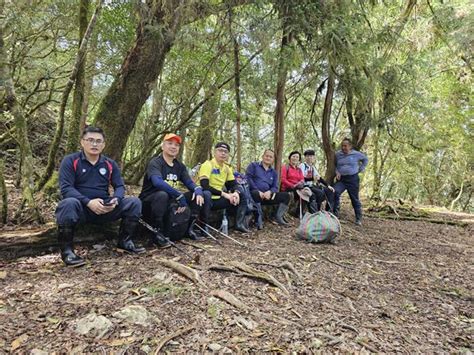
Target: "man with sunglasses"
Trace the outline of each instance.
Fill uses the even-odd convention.
[[[62,198],[57,207],[56,214],[58,229],[58,240],[61,251],[61,257],[64,263],[69,266],[80,266],[85,264],[84,260],[74,252],[73,241],[75,228],[80,223],[94,223],[98,224],[121,219],[118,240],[118,248],[133,254],[143,253],[146,249],[135,246],[132,239],[136,229],[141,212],[141,201],[135,197],[124,197],[125,191],[124,183],[117,163],[101,154],[105,147],[105,136],[103,130],[99,128],[89,126],[84,129],[80,143],[83,150],[64,157],[59,169],[59,182]],[[113,196],[109,192],[109,186],[113,187]]]
[[[205,191],[210,191],[212,195],[212,201],[210,205],[210,210],[232,209],[236,209],[236,218],[235,229],[243,233],[249,232],[245,225],[245,218],[247,210],[247,202],[235,179],[231,166],[227,162],[230,151],[230,146],[224,142],[218,142],[215,146],[213,159],[207,161],[202,164],[199,171],[200,184]],[[205,206],[206,215],[210,212]]]

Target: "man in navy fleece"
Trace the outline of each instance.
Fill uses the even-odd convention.
[[[355,214],[356,219],[355,223],[360,226],[362,223],[362,206],[359,197],[359,173],[364,171],[368,163],[368,159],[366,155],[356,150],[352,149],[352,142],[346,137],[342,142],[340,151],[336,152],[336,179],[337,181],[335,185],[335,202],[334,211],[337,216],[339,212],[340,200],[341,194],[347,189]]]
[[[80,223],[102,223],[122,219],[119,232],[118,247],[128,252],[136,254],[144,252],[145,248],[139,248],[134,245],[132,238],[135,232],[141,212],[141,201],[135,197],[124,197],[125,190],[120,171],[116,162],[100,154],[105,147],[105,136],[102,129],[90,126],[83,131],[81,142],[82,150],[64,157],[59,169],[59,182],[61,193],[63,198],[59,203],[56,210],[56,216],[58,228],[58,240],[61,251],[61,258],[66,265],[73,266],[85,265],[85,261],[74,252],[73,242],[75,226]],[[109,184],[114,188],[113,196],[109,195]]]
[[[177,158],[182,140],[180,136],[172,133],[166,134],[162,143],[162,154],[154,158],[149,162],[143,182],[143,187],[139,197],[142,201],[143,205],[143,215],[158,231],[162,232],[164,228],[164,217],[169,207],[170,201],[175,200],[179,206],[176,213],[182,213],[187,206],[190,205],[191,213],[191,218],[188,229],[188,236],[194,240],[204,239],[194,231],[194,224],[199,215],[201,215],[201,220],[207,222],[207,217],[206,213],[210,208],[202,208],[208,206],[211,201],[211,192],[202,190],[201,186],[195,184],[190,177],[184,164],[178,161]],[[153,236],[153,242],[161,247],[165,247],[162,242],[162,239],[156,239],[157,236],[162,237],[161,233]],[[184,194],[178,190],[180,183],[186,186],[189,191]]]

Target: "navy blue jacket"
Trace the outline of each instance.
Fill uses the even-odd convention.
[[[278,192],[278,179],[276,171],[271,167],[267,170],[265,170],[261,162],[253,162],[247,167],[246,171],[246,175],[251,191],[257,190],[263,192],[270,191],[274,193]]]
[[[59,180],[60,190],[63,198],[77,198],[85,207],[91,199],[100,198],[106,201],[116,197],[119,201],[124,198],[125,189],[123,180],[121,176],[119,168],[115,161],[101,155],[97,163],[93,166],[87,159],[83,152],[81,151],[65,156],[61,163],[59,171]],[[113,186],[114,192],[113,198],[109,193],[109,184]]]

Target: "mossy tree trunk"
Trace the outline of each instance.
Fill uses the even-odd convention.
[[[120,70],[101,103],[95,118],[95,124],[103,128],[107,136],[108,143],[105,149],[105,154],[116,160],[121,160],[127,140],[134,126],[143,105],[150,95],[154,83],[161,72],[166,58],[182,25],[189,23],[243,4],[251,2],[247,0],[230,0],[213,4],[203,1],[183,1],[148,0],[140,2],[142,7],[140,23],[137,28],[135,40],[124,61]]]
[[[80,66],[86,55],[87,45],[95,25],[104,0],[97,0],[97,5],[94,13],[90,20],[86,31],[77,54],[73,69],[70,75],[62,94],[58,121],[54,137],[49,150],[48,161],[45,171],[38,184],[37,189],[40,190],[44,187],[50,178],[56,166],[56,157],[63,134],[64,128],[65,112],[69,96],[72,89],[78,73]]]
[[[72,105],[72,113],[69,121],[67,133],[66,154],[72,153],[78,149],[79,145],[81,123],[83,116],[85,93],[85,77],[86,57],[79,64],[75,81]],[[88,26],[88,15],[90,0],[81,0],[79,7],[79,49],[80,47]]]
[[[41,222],[42,220],[41,215],[37,207],[34,197],[34,161],[31,146],[28,137],[27,124],[27,120],[22,109],[20,104],[17,99],[13,79],[11,75],[10,66],[7,60],[8,57],[4,42],[4,32],[6,29],[6,24],[3,20],[0,24],[0,84],[1,96],[5,98],[5,109],[10,112],[14,119],[15,123],[15,133],[19,151],[20,168],[21,174],[20,179],[20,183],[22,190],[22,207],[28,206],[31,210],[33,220]],[[5,17],[3,16],[4,8],[4,1],[0,1],[0,19]],[[23,208],[19,209],[20,214]]]
[[[332,144],[331,138],[330,125],[331,116],[333,99],[335,86],[335,75],[330,58],[329,60],[327,90],[323,108],[321,134],[324,152],[326,157],[327,165],[325,177],[326,181],[332,182],[335,176],[336,163],[335,160],[335,150]]]
[[[290,4],[281,4],[280,15],[282,19],[283,26],[279,57],[278,62],[278,76],[276,92],[276,107],[274,119],[274,128],[275,126],[274,138],[275,168],[279,177],[282,162],[284,143],[284,124],[286,100],[285,93],[286,84],[288,69],[288,63],[292,48],[291,44],[293,40],[293,36],[291,31]]]
[[[8,192],[6,186],[4,174],[5,166],[4,160],[0,158],[0,183],[1,199],[2,203],[1,216],[1,220],[3,224],[7,224],[8,208]]]
[[[212,95],[203,106],[201,120],[196,138],[196,142],[192,157],[190,166],[192,167],[209,159],[211,153],[213,140],[213,129],[216,125],[217,112],[220,98],[221,95],[215,94],[215,88],[209,88],[205,95]]]
[[[242,109],[241,100],[240,77],[239,45],[238,41],[237,36],[232,30],[232,10],[229,10],[229,31],[232,38],[233,44],[234,75],[234,88],[235,92],[236,112],[236,167],[237,171],[241,171],[241,113]]]

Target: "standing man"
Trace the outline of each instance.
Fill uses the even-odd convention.
[[[327,183],[319,174],[314,164],[315,160],[315,151],[311,149],[304,151],[304,162],[299,166],[303,174],[306,186],[309,186],[315,197],[313,201],[315,203],[311,203],[309,207],[311,213],[314,213],[320,210],[323,201],[327,199],[328,206],[327,210],[333,212],[334,204],[334,188]],[[312,205],[316,204],[316,206]]]
[[[235,179],[232,169],[227,163],[228,156],[230,152],[230,146],[224,142],[219,142],[215,145],[214,154],[214,158],[203,163],[200,168],[199,175],[200,183],[205,191],[209,191],[212,195],[211,210],[232,209],[236,209],[236,218],[235,229],[243,233],[249,232],[245,225],[245,219],[247,207],[247,202]],[[225,186],[226,191],[223,190]]]
[[[287,212],[290,196],[288,192],[278,192],[278,178],[277,173],[272,166],[274,162],[274,152],[270,149],[266,149],[263,154],[261,162],[254,162],[249,165],[246,170],[247,179],[249,183],[251,195],[253,199],[256,203],[260,203],[264,205],[278,205],[275,217],[276,222],[281,225],[289,225],[282,216]]]
[[[125,188],[117,163],[101,154],[105,146],[105,136],[102,129],[90,126],[85,128],[82,134],[81,143],[82,151],[65,156],[59,169],[59,182],[61,193],[63,198],[59,203],[56,210],[56,216],[58,228],[58,240],[61,251],[61,258],[66,265],[73,266],[85,265],[85,261],[74,252],[73,242],[75,227],[80,223],[103,223],[121,219],[118,241],[118,248],[134,254],[144,253],[145,249],[137,247],[133,243],[132,238],[135,232],[141,212],[141,201],[135,197],[124,197]],[[114,188],[113,196],[109,196],[109,184]]]
[[[193,229],[196,218],[206,210],[201,207],[210,204],[211,193],[202,191],[201,186],[196,185],[189,176],[186,166],[177,160],[182,140],[180,136],[172,133],[166,134],[162,143],[162,154],[154,158],[149,162],[146,173],[144,177],[142,191],[139,196],[143,204],[143,213],[146,218],[160,233],[154,235],[152,241],[160,247],[167,247],[169,244],[165,237],[161,234],[164,229],[164,217],[168,210],[171,201],[175,200],[179,206],[177,213],[182,213],[189,204],[192,212],[187,234],[192,240],[198,240],[202,239]],[[184,184],[189,191],[183,194],[178,188],[179,183]]]
[[[339,214],[340,198],[341,194],[347,189],[355,214],[356,219],[355,223],[360,226],[362,225],[362,206],[359,197],[359,173],[364,171],[368,163],[368,159],[366,155],[356,150],[352,149],[352,143],[348,138],[344,138],[341,144],[341,150],[336,153],[336,174],[335,195],[335,202],[334,211],[337,216]]]

